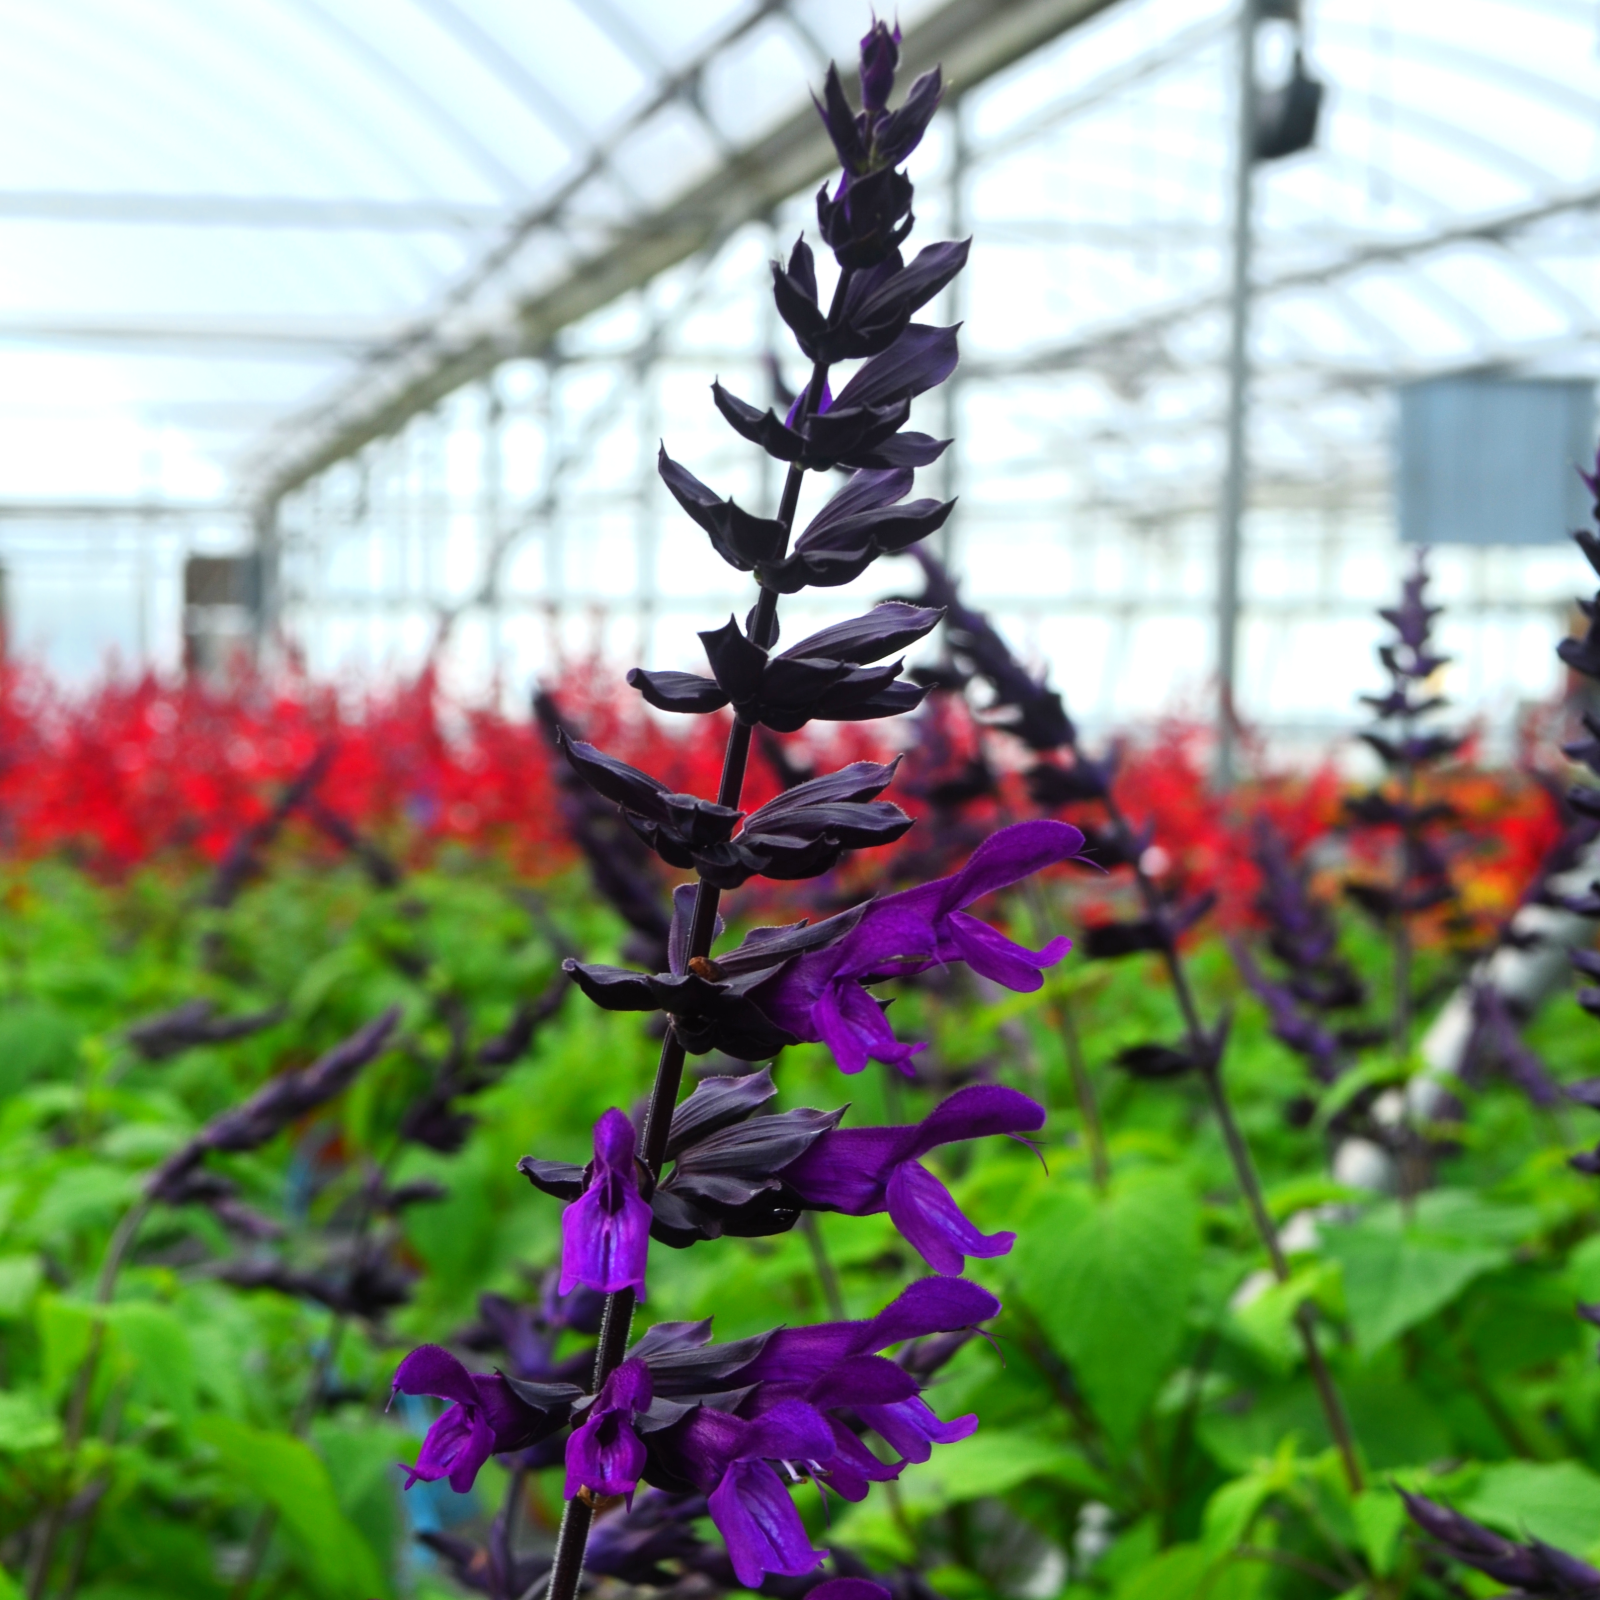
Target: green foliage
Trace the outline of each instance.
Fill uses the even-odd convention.
[[[384,1408],[397,1355],[415,1341],[451,1339],[487,1290],[521,1296],[557,1253],[560,1211],[514,1171],[523,1153],[583,1160],[592,1121],[609,1105],[631,1106],[649,1083],[655,1047],[637,1021],[569,1003],[501,1079],[469,1104],[478,1121],[453,1154],[397,1143],[398,1120],[459,1026],[480,1042],[544,989],[558,964],[549,929],[598,957],[616,951],[621,932],[576,879],[543,887],[537,908],[477,866],[450,863],[383,893],[349,872],[276,868],[223,913],[198,910],[194,884],[141,879],[110,889],[50,863],[13,875],[0,928],[0,1567],[3,1600],[25,1567],[27,1531],[49,1507],[95,1505],[66,1524],[52,1593],[83,1544],[76,1600],[224,1600],[264,1537],[253,1600],[446,1599],[458,1591],[415,1553],[422,1490],[403,1498],[396,1462],[413,1456],[428,1413]],[[1290,1226],[1292,1278],[1272,1283],[1199,1085],[1133,1082],[1109,1066],[1121,1045],[1174,1032],[1172,997],[1142,958],[1092,969],[1069,962],[1052,989],[1073,1008],[1108,1131],[1113,1181],[1094,1192],[1062,1044],[1045,994],[993,998],[965,979],[903,989],[893,1015],[902,1032],[930,1038],[929,1072],[983,1069],[1045,1101],[1044,1166],[1008,1140],[944,1148],[929,1159],[980,1227],[1018,1232],[1011,1255],[969,1267],[1007,1302],[991,1347],[975,1340],[934,1380],[928,1400],[946,1418],[978,1411],[982,1427],[831,1520],[802,1498],[815,1538],[848,1545],[880,1571],[910,1563],[949,1600],[1310,1600],[1311,1596],[1444,1597],[1390,1483],[1398,1477],[1511,1534],[1535,1533],[1581,1553],[1600,1538],[1600,1371],[1573,1302],[1600,1299],[1600,1188],[1564,1167],[1578,1135],[1494,1079],[1475,1090],[1430,1188],[1404,1202],[1339,1189],[1326,1174],[1335,1101],[1401,1081],[1410,1067],[1378,1053],[1306,1116],[1311,1087],[1235,984],[1224,950],[1207,945],[1194,961],[1205,1007],[1238,1006],[1225,1075],[1276,1217]],[[411,1299],[379,1325],[337,1318],[316,1303],[219,1282],[216,1263],[248,1251],[204,1210],[152,1210],[104,1307],[95,1290],[111,1237],[153,1168],[205,1121],[279,1071],[303,1065],[391,1002],[403,1007],[402,1040],[341,1100],[252,1155],[211,1159],[246,1203],[290,1229],[274,1250],[307,1262],[319,1230],[348,1216],[369,1173],[439,1182],[447,1197],[402,1213],[395,1251],[416,1275]],[[800,1233],[653,1254],[648,1319],[715,1316],[719,1338],[828,1315],[811,1243]],[[870,1315],[923,1268],[885,1218],[825,1218],[818,1231],[850,1315]],[[787,1052],[778,1071],[783,1106],[852,1104],[854,1124],[920,1117],[935,1096],[882,1075],[842,1081],[823,1050]],[[228,1016],[279,1008],[280,1020],[250,1037],[148,1063],[122,1037],[127,1021],[200,997]],[[1352,1496],[1326,1432],[1294,1319],[1312,1315],[1356,1430],[1369,1481]],[[1559,1001],[1536,1024],[1534,1041],[1564,1078],[1600,1071],[1600,1034]],[[493,1468],[456,1512],[480,1539],[508,1481]],[[559,1505],[559,1473],[531,1484],[525,1514],[539,1528]],[[82,1442],[68,1441],[73,1394],[89,1369]]]

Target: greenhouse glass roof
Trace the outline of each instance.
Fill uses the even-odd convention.
[[[761,260],[805,221],[814,149],[786,140],[827,57],[848,55],[867,8],[838,0],[660,6],[634,1],[238,0],[216,7],[69,2],[6,8],[15,90],[0,111],[10,175],[5,193],[3,553],[25,622],[29,551],[112,539],[112,508],[192,506],[174,549],[246,539],[250,517],[280,496],[302,531],[352,462],[363,474],[430,418],[463,451],[475,388],[493,373],[543,443],[506,446],[534,502],[553,395],[636,370],[642,328],[673,385],[757,367],[772,333],[760,308]],[[991,539],[974,581],[1109,718],[1164,702],[1180,684],[1139,642],[1140,628],[1182,632],[1193,675],[1204,672],[1224,393],[1234,13],[1214,0],[918,0],[899,9],[910,40],[934,36],[964,95],[921,156],[922,236],[955,226],[974,233],[973,271],[946,313],[964,318],[957,550]],[[1452,371],[1595,377],[1600,155],[1600,56],[1594,7],[1576,0],[1463,0],[1446,8],[1372,0],[1306,0],[1303,49],[1328,92],[1314,148],[1258,169],[1246,597],[1261,626],[1244,643],[1257,682],[1290,683],[1394,578],[1390,462],[1396,382]],[[1440,582],[1484,630],[1467,699],[1510,704],[1549,687],[1548,640],[1577,574],[1566,551],[1441,553]],[[590,428],[590,521],[609,481],[617,515],[635,516],[637,478],[614,471],[663,427],[659,395]],[[591,563],[568,537],[562,593],[591,610],[637,605],[640,564]],[[1265,28],[1260,73],[1269,86],[1287,73],[1290,27]],[[1304,695],[1260,708],[1283,721],[1332,716],[1342,677],[1325,706]],[[697,596],[705,583],[665,533],[664,558]],[[368,659],[394,659],[399,626],[368,639]],[[555,594],[547,547],[526,603]],[[557,515],[544,501],[528,525],[551,548]],[[1286,656],[1270,641],[1292,624],[1299,642]],[[335,539],[308,531],[324,568]]]

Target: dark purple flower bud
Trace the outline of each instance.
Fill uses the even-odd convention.
[[[983,678],[994,694],[988,710],[1007,714],[997,723],[1037,752],[1076,746],[1077,733],[1059,695],[1026,670],[985,615],[962,603],[955,580],[941,562],[924,548],[910,552],[924,570],[924,602],[946,608],[946,644],[956,662],[968,675]],[[1060,799],[1051,798],[1041,803],[1062,804],[1068,799],[1099,798],[1102,790],[1090,783],[1087,793],[1063,792]],[[1049,768],[1040,770],[1069,776],[1068,769]]]
[[[912,681],[897,681],[902,661],[874,667],[864,665],[925,636],[940,621],[940,612],[888,601],[861,618],[820,631],[774,657],[749,639],[733,617],[722,627],[699,634],[715,678],[675,671],[630,670],[627,681],[658,709],[697,715],[732,704],[740,721],[792,733],[812,720],[870,720],[915,709],[925,692]]]
[[[1434,1501],[1402,1490],[1401,1496],[1412,1519],[1453,1557],[1501,1583],[1513,1585],[1523,1600],[1596,1600],[1600,1595],[1600,1571],[1565,1552],[1536,1540],[1523,1544],[1510,1540]]]
[[[439,1346],[425,1345],[408,1354],[396,1372],[392,1390],[410,1395],[428,1395],[453,1402],[429,1429],[414,1467],[406,1467],[408,1488],[418,1481],[435,1481],[446,1477],[457,1494],[469,1492],[482,1465],[493,1455],[524,1448],[564,1426],[576,1388],[560,1385],[565,1397],[552,1396],[547,1408],[528,1404],[500,1374],[485,1376],[471,1374],[458,1359]]]
[[[836,1129],[821,1134],[798,1159],[782,1169],[778,1177],[811,1208],[833,1210],[856,1216],[888,1211],[898,1230],[938,1273],[959,1274],[968,1255],[988,1258],[1007,1254],[1016,1236],[1012,1233],[981,1234],[963,1214],[943,1184],[919,1164],[919,1158],[942,1144],[989,1135],[1031,1132],[1044,1125],[1044,1108],[1015,1090],[998,1086],[972,1086],[957,1091],[918,1124],[899,1127]]]
[[[910,323],[882,353],[865,363],[828,407],[791,424],[779,421],[773,410],[760,411],[714,382],[712,395],[721,414],[737,432],[781,460],[818,470],[841,466],[854,469],[926,464],[942,452],[943,445],[911,433],[892,443],[908,417],[912,398],[944,381],[957,365],[957,327],[937,328]]]
[[[897,23],[892,29],[882,21],[875,19],[869,32],[860,40],[860,83],[863,111],[869,116],[886,111],[899,59],[900,30]]]
[[[653,778],[582,743],[568,740],[563,747],[573,768],[600,792],[619,799],[630,827],[671,865],[694,868],[702,878],[720,888],[734,888],[756,873],[779,879],[802,879],[830,870],[845,850],[883,845],[901,837],[911,826],[911,819],[894,804],[873,799],[892,779],[895,765],[860,762],[791,788],[741,821],[738,812],[704,802],[684,807]],[[876,706],[901,690],[920,696],[914,685],[891,684],[874,690],[856,711],[876,714]],[[845,691],[836,685],[812,710],[827,713],[830,698]],[[773,709],[762,704],[756,708],[762,715]]]
[[[362,1069],[380,1056],[401,1016],[400,1007],[392,1007],[302,1071],[284,1073],[268,1082],[243,1104],[219,1114],[154,1173],[146,1189],[151,1199],[165,1202],[169,1193],[177,1194],[208,1151],[244,1152],[262,1147],[295,1120],[341,1094]]]
[[[632,1497],[646,1462],[646,1449],[633,1427],[634,1415],[649,1410],[653,1396],[650,1371],[643,1361],[626,1360],[609,1375],[582,1423],[569,1437],[566,1449],[565,1498],[571,1499],[585,1486],[595,1495]]]
[[[1070,940],[1058,937],[1037,952],[1027,950],[965,912],[964,907],[1039,870],[1078,855],[1084,838],[1078,829],[1055,821],[1032,821],[1005,828],[983,843],[959,873],[871,903],[854,930],[837,944],[797,960],[761,986],[753,996],[768,1015],[797,1038],[826,1042],[843,1071],[854,1074],[873,1058],[906,1070],[920,1047],[896,1041],[878,1002],[868,995],[863,985],[960,961],[990,980],[1015,991],[1032,992],[1042,985],[1042,970],[1057,963],[1070,947]]]
[[[1294,995],[1286,988],[1269,980],[1243,945],[1233,944],[1232,951],[1235,965],[1248,986],[1268,1010],[1273,1034],[1289,1048],[1306,1059],[1315,1075],[1323,1082],[1332,1082],[1340,1073],[1340,1050],[1335,1036],[1314,1017],[1303,1012]]]
[[[914,483],[910,468],[876,471],[862,470],[809,522],[786,559],[762,569],[763,582],[780,593],[794,593],[807,586],[834,587],[853,581],[882,555],[904,553],[944,524],[956,503],[926,499],[904,502]],[[907,611],[940,617],[938,609],[906,607]]]
[[[632,1288],[643,1301],[651,1210],[639,1193],[634,1126],[624,1113],[614,1108],[606,1112],[594,1129],[594,1157],[583,1194],[566,1209],[562,1218],[563,1250],[560,1292],[568,1293],[580,1284],[603,1294]]]
[[[145,1060],[155,1062],[167,1060],[189,1049],[204,1045],[230,1042],[250,1036],[282,1020],[286,1013],[281,1007],[236,1017],[216,1018],[214,1001],[197,999],[129,1025],[123,1035],[127,1043]]]
[[[802,261],[798,244],[787,269],[773,263],[775,304],[807,358],[828,364],[871,357],[886,351],[905,330],[912,315],[948,285],[967,263],[970,241],[951,241],[925,247],[909,265],[896,248],[881,261],[852,275],[836,319],[830,322],[817,303],[814,275],[807,279],[796,265],[809,269],[811,260],[808,248]],[[793,413],[785,421],[793,427]]]
[[[724,501],[666,453],[663,445],[658,457],[658,473],[682,509],[706,532],[717,554],[739,571],[750,571],[781,556],[786,537],[782,523],[754,516],[738,507],[731,497]]]

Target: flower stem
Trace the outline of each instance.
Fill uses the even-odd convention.
[[[1214,1056],[1212,1041],[1202,1023],[1193,990],[1174,938],[1163,943],[1162,955],[1183,1015],[1187,1041],[1223,1135],[1238,1184],[1277,1282],[1286,1283],[1291,1274],[1275,1225],[1268,1209],[1250,1149],[1237,1122],[1222,1079],[1220,1058]],[[1322,1352],[1309,1306],[1302,1302],[1295,1315],[1295,1322],[1328,1428],[1339,1453],[1351,1493],[1361,1493],[1364,1484],[1352,1432],[1343,1402]],[[1164,911],[1161,894],[1139,859],[1131,864],[1147,915],[1160,922]],[[1108,790],[1102,802],[1120,844],[1128,844],[1134,836],[1119,805]]]
[[[819,1284],[831,1318],[837,1321],[846,1320],[846,1311],[838,1274],[831,1261],[814,1212],[804,1211],[798,1225],[807,1238]]]
[[[87,1349],[77,1372],[67,1411],[65,1443],[69,1463],[75,1463],[86,1427],[91,1392],[105,1338],[105,1319],[97,1315],[91,1325]],[[111,1302],[122,1264],[153,1202],[147,1197],[142,1197],[125,1213],[111,1239],[96,1283],[95,1304],[103,1307]],[[52,1507],[38,1531],[26,1594],[28,1600],[40,1600],[46,1585],[67,1510],[66,1501]]]
[[[663,1043],[639,1146],[639,1156],[653,1184],[660,1176],[687,1053],[675,1028],[670,1025]],[[594,1512],[588,1500],[580,1495],[566,1502],[545,1600],[575,1600]],[[606,1296],[590,1392],[596,1394],[626,1355],[636,1299],[633,1288],[624,1289]],[[741,799],[754,727],[736,718],[728,738],[716,803],[736,809]],[[708,956],[714,939],[720,890],[702,879],[698,884],[690,926],[689,959]],[[748,639],[765,650],[775,644],[778,593],[762,584],[747,631]],[[784,528],[784,550],[793,527],[805,470],[797,460],[788,469],[776,518]],[[801,405],[801,422],[817,412],[826,381],[828,364],[816,361]],[[852,271],[844,269],[837,281],[828,320],[833,323],[841,310]]]

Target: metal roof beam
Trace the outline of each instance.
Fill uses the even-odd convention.
[[[0,219],[78,223],[202,227],[270,228],[392,232],[473,232],[504,226],[514,213],[509,207],[437,200],[328,199],[309,197],[55,191],[0,191]]]
[[[452,346],[398,352],[400,359],[313,420],[304,442],[289,447],[262,467],[256,499],[269,506],[323,471],[499,365],[510,353],[544,350],[561,329],[639,287],[743,223],[761,216],[834,170],[833,148],[811,105],[804,105],[785,123],[651,218],[629,249],[609,248],[578,263],[564,280],[518,305],[511,335],[485,334]],[[941,61],[953,86],[961,91],[972,87],[1110,5],[1113,0],[949,0],[912,30],[902,57],[907,78]],[[500,247],[501,265],[510,252]]]
[[[1461,244],[1498,243],[1557,216],[1600,208],[1600,185],[1591,185],[1504,212],[1390,242],[1370,244],[1325,263],[1264,278],[1251,286],[1254,298],[1332,284],[1372,267],[1396,265]],[[1225,309],[1227,296],[1219,291],[1128,320],[1017,359],[972,359],[963,363],[966,379],[1011,377],[1085,366],[1109,347],[1159,336],[1184,323]]]

